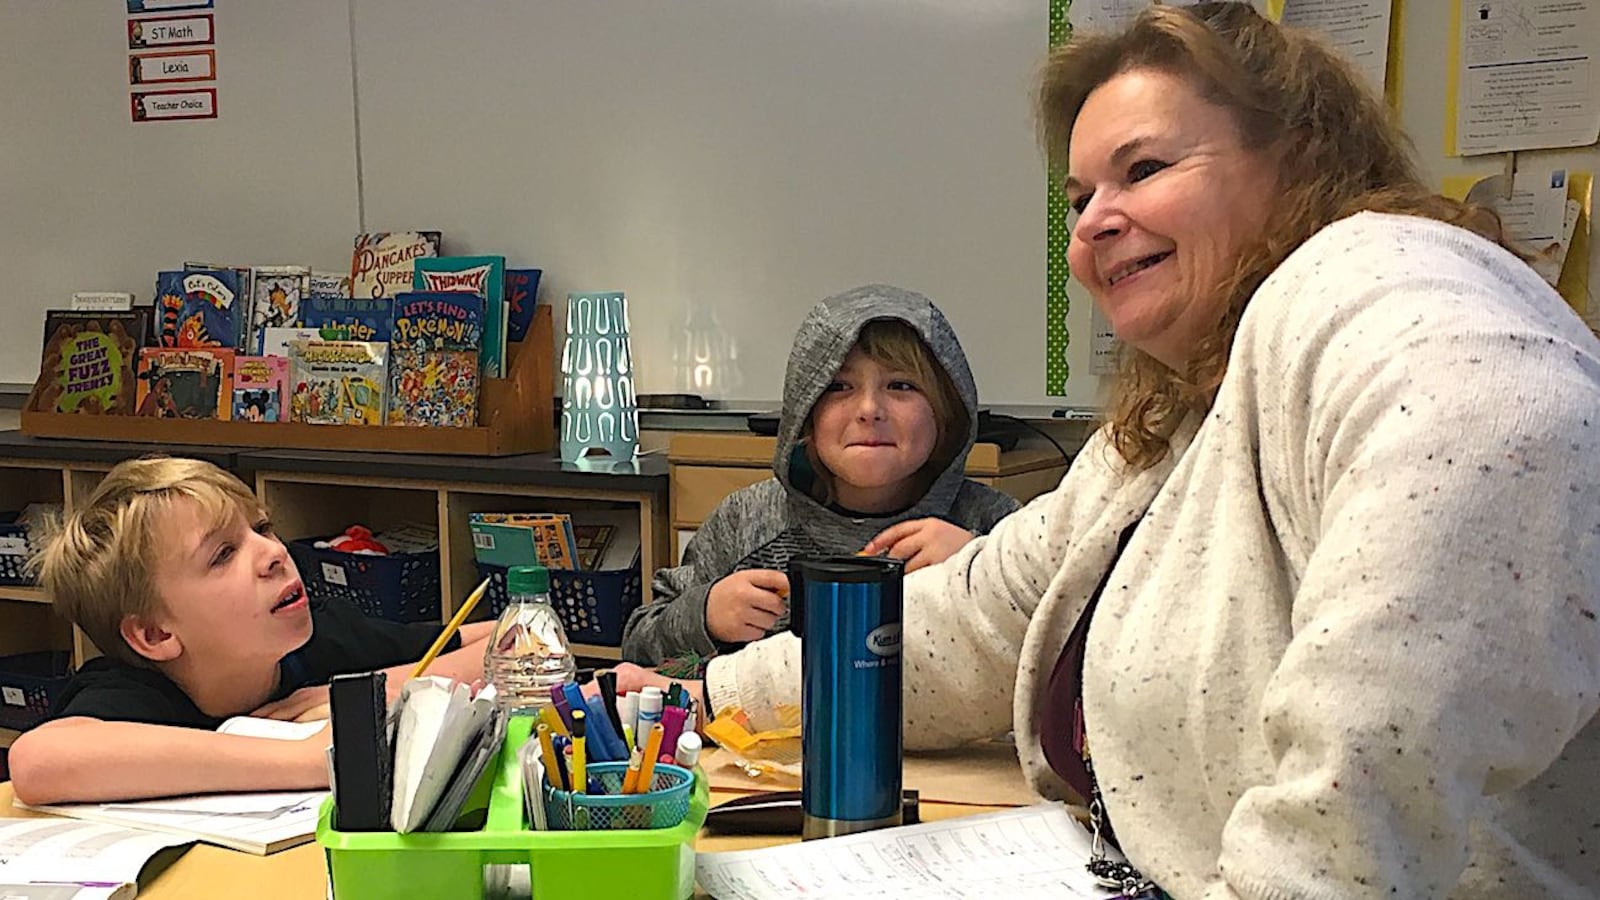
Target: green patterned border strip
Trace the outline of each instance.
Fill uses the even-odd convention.
[[[1049,396],[1065,396],[1069,371],[1067,351],[1070,340],[1066,324],[1069,305],[1067,286],[1069,275],[1067,256],[1069,233],[1067,217],[1068,207],[1061,188],[1047,173],[1046,350],[1045,392]],[[1053,48],[1064,43],[1070,34],[1068,14],[1072,0],[1049,0],[1049,45]]]

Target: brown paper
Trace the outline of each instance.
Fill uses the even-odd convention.
[[[905,788],[919,790],[920,801],[983,806],[1022,806],[1034,804],[1039,798],[1028,788],[1019,764],[1014,746],[1000,742],[979,742],[956,750],[908,753],[904,756],[903,783]],[[713,790],[751,792],[800,789],[799,779],[778,775],[749,776],[726,749],[719,748],[702,755],[701,762]]]

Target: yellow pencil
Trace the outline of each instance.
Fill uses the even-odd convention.
[[[566,785],[562,784],[549,726],[541,722],[537,728],[537,733],[546,773],[547,779],[551,785],[557,789],[564,789]]]
[[[654,782],[654,769],[661,750],[664,733],[664,726],[658,722],[651,727],[644,750],[640,773],[635,783],[635,793],[648,793],[652,790]]]
[[[411,678],[421,677],[443,649],[450,639],[457,631],[488,589],[491,580],[485,578],[467,599],[413,670]]]
[[[642,751],[635,747],[631,754],[622,789],[623,794],[631,794],[636,792],[637,783],[642,767]]]
[[[540,710],[539,717],[540,722],[547,725],[553,734],[568,735],[568,729],[553,706],[545,706]]]

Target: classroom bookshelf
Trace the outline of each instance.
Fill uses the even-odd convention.
[[[0,432],[0,509],[16,510],[31,502],[59,502],[68,513],[87,498],[116,463],[155,452],[205,459],[238,474],[265,501],[284,540],[327,536],[358,522],[377,532],[406,522],[435,525],[440,537],[441,621],[447,619],[478,582],[468,521],[472,512],[495,511],[579,512],[587,509],[628,510],[639,517],[641,572],[650,573],[669,558],[668,473],[666,460],[652,455],[624,463],[564,464],[549,453],[488,457],[229,447],[41,439],[11,431]],[[46,650],[69,651],[74,667],[99,654],[92,642],[54,613],[49,597],[38,587],[0,585],[0,655]],[[577,643],[573,649],[582,659],[597,662],[620,659],[619,647]],[[8,747],[17,733],[0,729],[0,748]],[[643,602],[650,602],[649,581],[645,578]],[[488,617],[487,603],[473,617]]]

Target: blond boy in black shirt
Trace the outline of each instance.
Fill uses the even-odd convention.
[[[41,582],[58,612],[82,629],[104,654],[78,671],[48,721],[18,738],[8,757],[17,798],[32,803],[126,799],[204,792],[327,787],[328,728],[303,741],[282,741],[215,733],[212,729],[228,716],[251,714],[290,719],[326,703],[328,679],[339,673],[388,669],[393,694],[441,630],[437,625],[402,625],[366,617],[345,602],[310,602],[295,565],[253,493],[234,476],[208,463],[175,457],[125,461],[109,473],[87,502],[49,536],[37,562]],[[491,622],[465,626],[429,672],[467,680],[481,678],[483,647]]]

